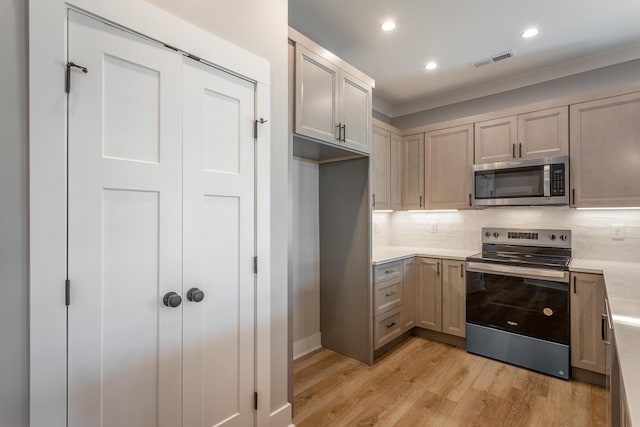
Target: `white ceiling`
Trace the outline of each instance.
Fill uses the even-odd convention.
[[[634,59],[640,58],[640,0],[397,0],[289,0],[289,25],[375,79],[377,84],[374,93],[376,109],[392,117],[475,98]],[[468,64],[511,49],[516,53],[512,59],[475,69]],[[519,36],[530,25],[540,29],[539,35],[528,40]],[[380,24],[389,17],[397,23],[396,29],[390,32],[380,31]],[[424,69],[426,61],[436,60],[439,68],[429,72]]]

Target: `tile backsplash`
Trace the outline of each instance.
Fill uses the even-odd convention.
[[[534,208],[502,208],[447,212],[411,212],[401,211],[390,213],[373,213],[373,246],[410,246],[436,248],[481,250],[481,230],[483,226],[493,227],[546,228],[571,229],[573,240],[573,258],[580,258],[640,262],[640,209],[622,210],[577,210],[566,207],[539,207]],[[623,226],[624,239],[612,237],[612,228],[619,225]]]

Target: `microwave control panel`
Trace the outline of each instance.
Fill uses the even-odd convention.
[[[565,164],[551,164],[551,185],[550,192],[551,196],[565,196]]]

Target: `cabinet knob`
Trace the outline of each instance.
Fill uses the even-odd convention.
[[[168,307],[175,308],[181,305],[182,299],[176,292],[171,291],[171,292],[166,293],[163,298],[163,304]]]
[[[187,297],[188,301],[197,303],[202,301],[203,300],[205,295],[203,291],[195,287],[190,289],[187,293]]]

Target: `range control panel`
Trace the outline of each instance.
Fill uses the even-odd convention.
[[[518,229],[490,227],[482,227],[482,243],[497,244],[503,244],[529,246],[537,246],[566,248],[571,248],[571,230],[565,229]]]

